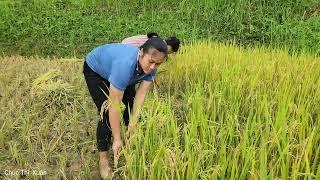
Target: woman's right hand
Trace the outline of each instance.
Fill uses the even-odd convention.
[[[135,129],[134,125],[131,124],[133,123],[129,123],[128,129],[126,133],[126,136],[129,140],[132,135],[134,131],[134,127]]]
[[[118,165],[118,161],[122,145],[123,145],[123,143],[121,139],[117,140],[114,140],[112,145],[112,149],[114,154],[114,166],[117,167]]]
[[[112,149],[115,157],[118,157],[122,146],[123,144],[122,140],[120,139],[118,140],[114,140],[113,142]]]

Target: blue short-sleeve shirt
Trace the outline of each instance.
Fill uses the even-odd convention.
[[[98,47],[94,49],[87,55],[86,60],[87,64],[91,69],[102,77],[107,80],[115,87],[123,91],[125,90],[127,86],[132,85],[138,83],[143,80],[151,81],[156,74],[155,70],[150,74],[139,73],[138,69],[138,65],[139,49],[136,47],[125,44],[115,43],[113,44],[106,44]]]

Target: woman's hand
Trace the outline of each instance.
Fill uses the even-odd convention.
[[[123,144],[122,140],[120,139],[118,140],[114,140],[112,145],[112,149],[114,154],[114,158],[115,162],[117,162],[120,152],[121,148]]]
[[[134,131],[134,127],[135,128],[132,124],[131,122],[131,124],[129,123],[128,129],[126,133],[126,136],[129,140],[132,135]]]

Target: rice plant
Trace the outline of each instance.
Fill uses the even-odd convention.
[[[265,48],[245,48],[228,44],[221,44],[205,41],[186,44],[178,54],[174,55],[160,67],[158,76],[159,86],[154,86],[146,100],[138,127],[130,138],[124,138],[125,143],[118,163],[113,164],[113,178],[118,179],[289,179],[320,179],[320,123],[320,59],[305,53],[298,55],[284,51]],[[95,130],[99,116],[87,91],[82,72],[82,60],[45,59],[16,57],[2,57],[0,63],[0,90],[0,162],[1,176],[8,179],[20,177],[6,175],[10,170],[45,170],[45,175],[27,175],[38,180],[43,176],[54,179],[60,178],[67,179],[95,179],[99,178],[98,165],[98,155],[95,145]],[[58,97],[51,99],[47,96],[34,96],[32,92],[39,87],[39,78],[45,82],[65,84],[65,86],[57,86],[49,92],[55,94],[63,94],[60,105],[47,106]],[[47,75],[55,73],[59,75],[43,80]]]

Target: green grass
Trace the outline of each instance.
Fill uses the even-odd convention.
[[[119,179],[214,179],[218,178],[233,179],[315,179],[320,178],[320,133],[320,99],[319,58],[306,54],[289,56],[287,52],[262,48],[245,49],[231,45],[213,43],[207,42],[194,42],[183,47],[179,53],[173,56],[161,67],[159,75],[160,86],[152,89],[147,98],[139,125],[131,139],[124,139],[125,144],[119,163],[114,168],[114,178]],[[99,116],[87,90],[82,73],[82,59],[47,59],[16,57],[2,57],[0,63],[0,90],[0,162],[1,175],[6,170],[42,170],[47,172],[47,177],[52,179],[65,178],[71,179],[78,178],[98,178],[98,155],[95,145],[95,130]],[[50,83],[57,83],[54,89],[50,89]]]
[[[44,57],[50,56],[61,57],[77,57],[82,58],[92,49],[98,45],[113,42],[118,42],[128,36],[155,31],[164,37],[175,34],[184,42],[202,39],[211,39],[224,42],[230,41],[247,46],[258,45],[264,45],[274,47],[286,48],[293,52],[306,50],[319,55],[320,29],[319,4],[318,0],[270,0],[266,1],[256,0],[237,0],[227,1],[223,0],[207,1],[192,0],[188,1],[171,1],[167,0],[159,1],[143,1],[113,0],[105,1],[99,0],[95,1],[89,0],[19,0],[15,1],[5,0],[0,2],[0,18],[2,22],[0,26],[0,45],[1,53],[8,55],[16,55],[31,56],[38,55]]]

